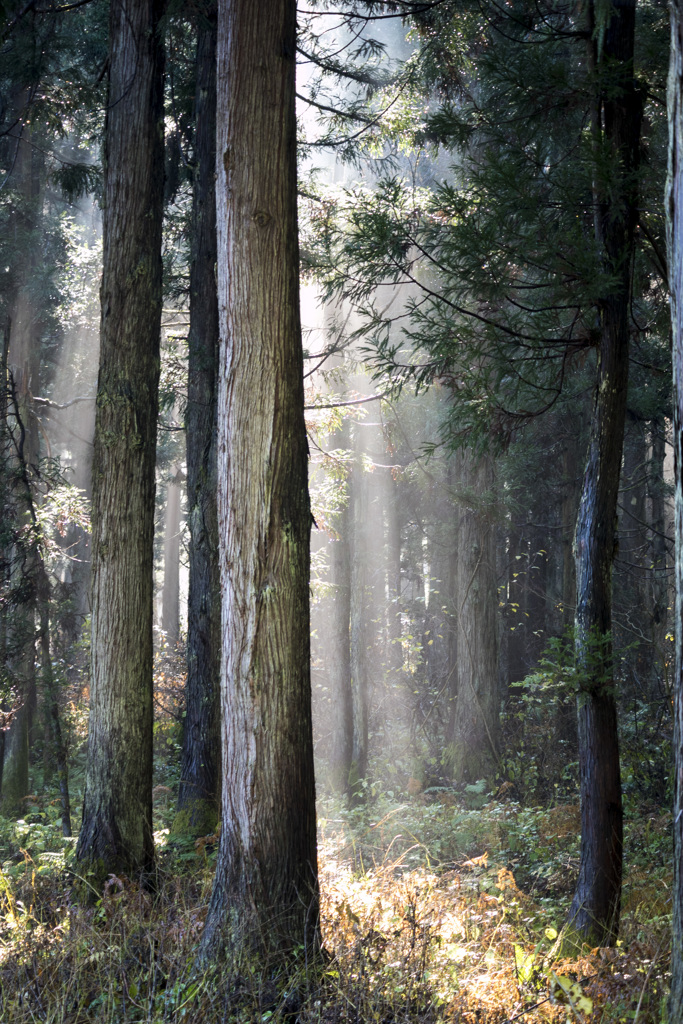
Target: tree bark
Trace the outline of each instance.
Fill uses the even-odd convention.
[[[653,669],[653,683],[656,695],[660,698],[665,691],[663,682],[665,658],[663,648],[668,626],[668,610],[671,603],[667,573],[667,539],[666,488],[664,472],[666,441],[666,424],[663,415],[650,423],[650,437],[651,449],[648,479],[650,540],[649,559],[651,567],[651,590],[647,606],[650,612],[650,632],[654,646]]]
[[[352,532],[350,578],[350,654],[352,729],[352,743],[349,799],[352,807],[364,802],[368,760],[368,678],[369,674],[368,657],[370,610],[368,604],[369,576],[369,550],[367,534],[368,502],[368,485],[362,464],[362,456],[356,442],[356,459],[349,477],[350,525]]]
[[[449,759],[454,779],[461,781],[474,782],[490,773],[497,759],[499,723],[499,703],[497,645],[497,597],[495,571],[495,526],[489,505],[494,481],[492,460],[488,455],[476,460],[469,451],[458,455],[458,484],[466,495],[458,509],[457,570],[457,691],[449,738]],[[469,497],[477,494],[476,505]]]
[[[152,809],[152,583],[155,475],[161,303],[161,230],[163,206],[163,51],[158,29],[162,0],[113,0],[110,9],[109,91],[106,132],[101,343],[93,471],[93,559],[92,666],[89,734],[83,819],[77,850],[78,860],[92,870],[96,882],[111,872],[147,872],[153,864]]]
[[[180,466],[172,466],[167,485],[166,508],[164,531],[164,570],[162,596],[161,628],[170,644],[174,645],[178,643],[180,632],[180,544],[181,510],[181,476]]]
[[[669,1005],[669,1021],[683,1020],[683,0],[671,0],[671,45],[668,90],[669,144],[666,201],[667,239],[672,328],[673,376],[673,427],[675,462],[675,663],[673,683],[674,705],[674,795],[673,822],[674,844],[673,920],[671,966],[672,972]]]
[[[12,298],[8,361],[11,402],[9,418],[12,441],[8,470],[11,490],[10,503],[14,532],[11,558],[9,606],[12,610],[7,622],[7,671],[19,703],[5,737],[1,810],[9,818],[23,814],[25,797],[29,791],[29,762],[30,740],[37,701],[35,666],[37,561],[37,536],[31,525],[32,508],[30,482],[37,474],[40,455],[37,423],[32,407],[31,389],[37,377],[40,363],[37,318],[29,283],[36,261],[40,260],[41,186],[43,154],[31,147],[31,128],[25,125],[17,149],[14,170],[22,202],[13,216],[12,229],[23,241],[16,290]],[[28,92],[24,89],[22,103],[27,103]]]
[[[62,832],[65,837],[72,836],[72,829],[68,771],[68,752],[63,736],[59,706],[59,692],[52,665],[50,638],[50,584],[44,564],[41,559],[38,593],[41,679],[43,688],[43,698],[48,708],[45,742],[49,750],[49,756],[54,757],[58,774],[61,810]]]
[[[330,542],[330,569],[333,591],[329,651],[329,683],[332,701],[332,727],[333,731],[330,756],[330,771],[333,786],[347,798],[351,797],[351,775],[353,740],[353,713],[350,644],[351,597],[351,556],[350,547],[351,523],[349,475],[347,479],[346,502],[335,517],[334,526],[337,537]],[[340,447],[348,450],[350,445],[348,419],[343,425]]]
[[[296,9],[294,0],[220,0],[218,7],[218,77],[217,174],[218,278],[220,332],[218,426],[218,494],[223,638],[221,680],[223,781],[221,842],[211,900],[200,952],[202,958],[217,956],[220,948],[291,951],[316,948],[319,940],[315,797],[311,711],[309,598],[310,526],[298,274],[295,84]]]
[[[188,519],[190,532],[186,704],[181,761],[181,775],[174,831],[187,831],[198,836],[213,831],[220,815],[220,690],[221,600],[218,554],[216,425],[219,329],[216,272],[216,192],[215,188],[216,116],[216,7],[213,3],[198,26],[195,107],[196,121],[192,240],[190,275],[190,327],[188,337],[188,401],[186,414]]]
[[[629,312],[637,188],[636,174],[642,104],[633,75],[635,0],[616,0],[606,28],[600,66],[603,86],[597,98],[593,135],[599,148],[596,154],[595,218],[596,242],[601,253],[605,272],[615,283],[598,303],[600,330],[597,379],[591,421],[591,431],[574,544],[576,567],[575,655],[579,681],[578,722],[582,831],[579,876],[568,919],[568,934],[596,945],[613,945],[618,934],[621,889],[623,820],[615,691],[612,661],[612,571],[616,546],[617,502],[623,446],[628,376]],[[598,68],[596,34],[590,42]],[[609,180],[604,180],[608,160]]]

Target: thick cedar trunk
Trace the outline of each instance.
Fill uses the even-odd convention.
[[[683,1021],[683,0],[671,0],[671,47],[668,92],[669,139],[668,173],[666,195],[667,238],[673,350],[673,423],[675,466],[675,579],[676,594],[675,615],[674,724],[674,797],[673,821],[674,843],[673,928],[671,963],[672,973],[669,1006],[669,1021]]]
[[[296,193],[295,46],[296,12],[294,0],[220,0],[218,7],[218,80],[217,171],[218,276],[220,332],[218,426],[218,494],[223,637],[221,679],[223,784],[221,841],[211,902],[202,941],[201,957],[216,956],[221,948],[289,951],[314,948],[319,940],[314,768],[311,717],[309,595],[310,510],[307,481],[307,444],[303,412],[303,373],[298,293],[298,251]]]
[[[335,518],[334,525],[337,537],[330,542],[330,569],[333,592],[332,600],[330,637],[328,661],[329,669],[329,682],[333,708],[332,725],[333,731],[330,754],[330,770],[333,787],[349,798],[353,742],[353,718],[350,645],[351,593],[351,563],[350,538],[352,526],[349,506],[350,494],[347,486],[347,500]],[[349,429],[347,420],[344,425],[340,447],[349,449]]]
[[[602,147],[600,172],[596,168],[595,209],[596,238],[606,271],[616,283],[598,305],[600,328],[597,382],[592,413],[590,441],[575,535],[576,581],[575,650],[579,681],[578,722],[582,831],[579,876],[568,919],[570,931],[594,945],[613,945],[618,933],[621,889],[623,816],[611,637],[612,571],[616,544],[617,502],[623,446],[628,374],[630,284],[637,191],[636,173],[642,103],[633,78],[635,0],[618,0],[604,36],[601,73],[609,78],[609,86],[599,98],[600,115],[592,130]],[[609,158],[610,182],[598,180]]]
[[[457,693],[451,724],[448,756],[454,779],[474,782],[490,773],[496,762],[499,726],[499,702],[497,647],[497,598],[495,568],[495,525],[489,503],[494,482],[492,460],[488,455],[476,460],[470,452],[465,451],[457,456],[458,483],[465,493],[478,495],[476,506],[468,499],[458,508],[457,553]]]
[[[197,47],[196,120],[190,300],[188,395],[186,418],[188,519],[190,531],[186,703],[177,816],[173,829],[203,835],[214,829],[220,814],[220,683],[221,603],[218,552],[216,432],[218,347],[219,340],[216,255],[215,141],[216,135],[216,10],[214,4],[210,13],[199,21]]]
[[[101,343],[93,469],[93,555],[92,668],[86,789],[77,856],[100,878],[111,872],[147,871],[153,864],[152,809],[152,584],[156,432],[157,428],[161,289],[161,232],[163,189],[163,52],[158,31],[161,0],[113,0],[110,10],[110,56],[106,138]]]

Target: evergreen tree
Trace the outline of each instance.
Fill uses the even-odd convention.
[[[530,10],[527,4],[439,4],[413,13],[422,43],[413,61],[433,103],[412,137],[416,148],[432,140],[457,152],[459,162],[440,186],[429,183],[430,165],[418,162],[410,180],[384,177],[375,188],[350,189],[343,198],[345,221],[337,235],[331,218],[325,219],[318,258],[328,269],[329,291],[352,298],[366,317],[364,331],[376,347],[380,365],[398,385],[407,380],[448,382],[454,395],[451,436],[459,445],[477,435],[484,446],[507,441],[527,422],[560,404],[577,359],[595,358],[595,394],[589,450],[574,548],[577,568],[576,658],[582,680],[578,700],[583,818],[580,881],[569,918],[575,931],[594,942],[614,942],[618,926],[621,867],[621,802],[611,635],[611,602],[617,499],[626,407],[631,308],[636,301],[656,326],[661,293],[655,289],[657,236],[648,204],[639,205],[640,159],[657,145],[653,129],[645,142],[640,134],[647,94],[638,73],[658,74],[650,49],[635,50],[635,3],[589,4],[579,13],[574,6],[550,0]],[[374,291],[379,284],[410,284],[413,293],[397,316],[411,325],[401,333],[394,329],[396,307],[386,314]],[[636,259],[636,224],[642,246]],[[649,10],[641,23],[651,31]]]
[[[220,334],[218,448],[220,566],[223,597],[223,650],[221,684],[223,780],[221,841],[211,901],[202,940],[202,955],[213,956],[224,944],[233,949],[313,950],[318,942],[318,893],[310,681],[309,548],[311,519],[307,483],[307,445],[303,413],[303,376],[299,304],[296,181],[295,53],[296,10],[293,0],[220,0],[218,10],[217,226]]]
[[[152,572],[161,300],[161,233],[163,206],[163,49],[159,32],[160,2],[149,0],[133,5],[113,0],[110,11],[109,87],[105,144],[104,243],[100,364],[95,442],[93,494],[93,568],[92,673],[86,790],[77,858],[101,880],[110,872],[148,871],[153,864],[152,807]]]
[[[190,280],[190,325],[188,339],[188,393],[186,417],[187,447],[187,483],[190,527],[186,706],[176,829],[184,828],[198,835],[211,833],[218,821],[220,800],[220,714],[219,689],[220,671],[221,603],[218,567],[218,531],[216,497],[217,455],[216,416],[217,410],[218,308],[216,274],[215,152],[216,92],[216,4],[210,4],[198,14],[196,69],[194,172]]]

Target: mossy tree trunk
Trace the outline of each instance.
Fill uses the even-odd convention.
[[[217,958],[221,949],[277,950],[280,954],[318,946],[318,895],[310,671],[309,578],[311,518],[307,482],[307,444],[303,410],[303,366],[299,312],[295,87],[296,6],[294,0],[219,0],[218,11],[217,211],[220,342],[218,422],[218,495],[223,637],[221,683],[223,792],[221,841],[213,889],[200,955]]]
[[[82,866],[92,870],[97,880],[111,872],[144,873],[152,867],[154,856],[152,829],[152,733],[153,717],[152,648],[152,580],[155,472],[162,284],[161,251],[164,139],[163,110],[163,48],[158,29],[162,6],[161,0],[139,0],[134,4],[111,0],[109,86],[105,140],[103,271],[101,294],[101,343],[93,469],[93,530],[92,667],[88,751],[83,820],[76,854]]]

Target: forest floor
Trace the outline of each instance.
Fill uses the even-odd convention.
[[[571,898],[578,860],[578,807],[527,808],[472,788],[470,795],[437,790],[398,802],[392,794],[376,797],[369,807],[349,812],[333,801],[321,801],[319,835],[323,941],[326,955],[322,963],[264,964],[225,964],[214,973],[196,974],[194,957],[210,894],[215,845],[211,840],[170,844],[167,826],[172,807],[158,806],[159,886],[153,895],[126,878],[110,877],[100,900],[87,910],[70,902],[73,841],[61,839],[56,807],[33,800],[23,822],[0,822],[0,1020],[12,1024],[37,1021],[64,1024],[136,1022],[341,1024],[347,1022],[387,1024],[587,1022],[657,1024],[665,1021],[670,945],[670,816],[649,808],[634,809],[626,826],[625,879],[620,943],[616,948],[587,950],[579,959],[557,959],[552,950]]]

